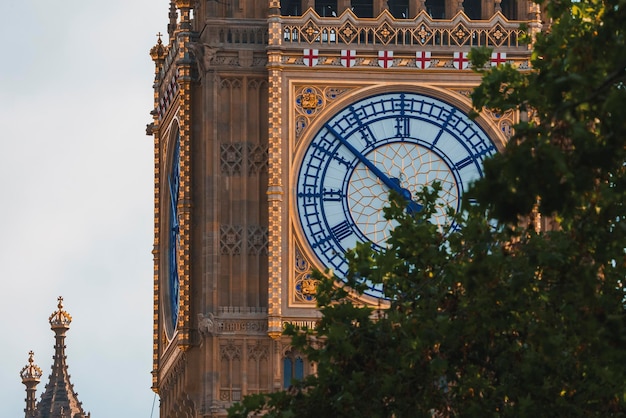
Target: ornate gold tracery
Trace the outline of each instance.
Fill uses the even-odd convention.
[[[518,47],[526,47],[521,41],[526,31],[520,28],[520,22],[507,20],[501,13],[496,13],[489,21],[480,21],[470,20],[462,11],[450,20],[434,20],[423,10],[413,19],[397,20],[386,10],[376,19],[359,19],[349,10],[338,19],[321,19],[310,9],[302,17],[282,17],[282,41],[284,45],[294,46],[298,44],[327,46],[338,45],[378,46],[441,47],[461,46]]]

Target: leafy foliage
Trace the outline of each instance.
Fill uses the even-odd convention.
[[[250,396],[229,410],[231,417],[246,417],[259,413],[269,417],[593,417],[626,417],[626,325],[624,281],[626,277],[626,175],[625,171],[626,135],[626,2],[622,0],[550,1],[546,6],[553,25],[534,40],[533,71],[524,73],[506,65],[485,72],[483,82],[473,95],[474,105],[502,111],[515,108],[528,117],[515,127],[515,134],[504,151],[485,164],[486,176],[470,191],[478,203],[453,216],[458,227],[446,233],[428,222],[437,204],[438,185],[424,189],[419,197],[425,208],[418,214],[408,214],[400,197],[394,196],[385,215],[398,221],[386,250],[379,253],[362,244],[348,254],[351,274],[344,288],[321,275],[317,298],[322,317],[316,330],[289,328],[285,331],[318,370],[285,392]],[[378,308],[354,303],[348,291],[362,292],[362,278],[382,284],[389,303]],[[488,51],[474,51],[474,67],[481,68]]]
[[[488,181],[482,182],[477,191],[481,201],[492,208],[500,219],[514,221],[518,215],[527,215],[540,196],[540,211],[545,214],[556,212],[561,216],[572,217],[583,207],[604,212],[601,217],[606,223],[614,219],[612,204],[623,201],[623,184],[616,182],[614,176],[623,176],[626,149],[624,143],[626,128],[624,105],[626,98],[626,45],[625,41],[626,3],[622,0],[597,1],[597,0],[574,1],[549,1],[546,6],[554,22],[546,32],[537,34],[533,47],[532,62],[533,72],[521,73],[507,65],[486,73],[482,85],[474,91],[472,97],[477,108],[488,107],[497,111],[516,109],[529,117],[515,127],[516,134],[505,152],[486,165]],[[599,199],[613,201],[597,205]],[[474,64],[479,69],[482,55]]]

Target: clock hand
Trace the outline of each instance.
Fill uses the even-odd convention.
[[[173,184],[170,176],[168,180],[170,192],[171,216],[173,217],[173,221],[172,230],[173,228],[177,234],[178,231],[178,223],[176,195],[178,194],[178,189],[177,185]]]
[[[369,160],[332,127],[327,122],[324,126],[354,155],[390,189],[395,191],[408,201],[407,210],[410,213],[415,213],[421,211],[422,206],[412,200],[411,192],[407,189],[400,186],[399,178],[391,178],[379,169]]]

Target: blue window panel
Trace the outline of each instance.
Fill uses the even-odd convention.
[[[292,359],[288,358],[284,358],[283,361],[283,376],[284,380],[283,383],[283,387],[286,389],[290,387],[291,385],[293,369]]]
[[[293,376],[295,379],[299,379],[300,380],[304,378],[304,363],[302,359],[300,358],[296,358],[295,363],[295,372]]]

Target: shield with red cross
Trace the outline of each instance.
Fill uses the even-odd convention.
[[[493,67],[502,64],[506,63],[506,53],[494,52],[491,55],[491,66]]]
[[[453,59],[453,64],[456,69],[462,70],[467,68],[469,64],[469,61],[467,55],[469,54],[465,52],[454,52]]]
[[[429,51],[417,51],[416,54],[416,64],[417,68],[422,69],[426,69],[430,67],[431,63],[431,52]]]
[[[303,54],[303,58],[305,65],[306,65],[310,67],[314,66],[318,64],[318,58],[319,58],[317,49],[304,49]]]
[[[356,51],[354,50],[341,50],[341,64],[345,67],[349,68],[354,66],[356,59]]]
[[[393,51],[378,51],[378,63],[380,67],[385,68],[390,68],[393,64]]]

